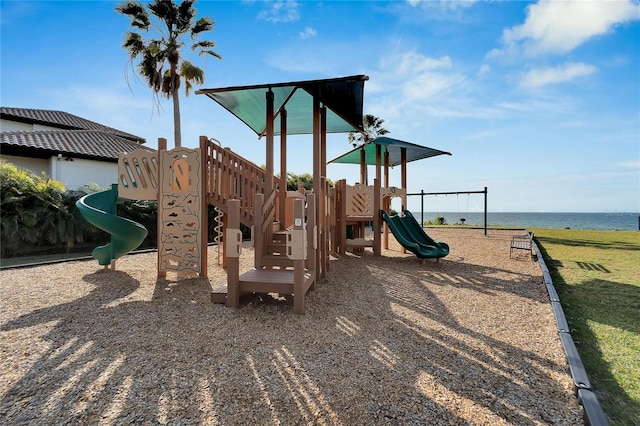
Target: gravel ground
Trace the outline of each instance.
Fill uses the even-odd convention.
[[[307,424],[350,425],[405,424],[426,425],[581,425],[582,418],[539,267],[523,252],[509,259],[509,240],[514,231],[491,231],[446,229],[429,231],[431,236],[452,246],[450,255],[438,262],[421,262],[409,254],[402,254],[394,238],[382,257],[349,255],[332,261],[328,275],[307,298],[306,316],[293,315],[291,297],[251,296],[236,310],[208,302],[210,290],[226,283],[226,274],[217,264],[216,248],[209,250],[209,279],[170,276],[157,280],[155,253],[128,256],[118,261],[116,271],[104,270],[94,261],[80,261],[37,267],[0,271],[0,424],[157,424],[290,425]],[[251,267],[254,252],[245,246],[242,256],[242,270]]]

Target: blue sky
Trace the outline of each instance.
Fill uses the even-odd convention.
[[[381,117],[392,137],[451,152],[453,156],[441,156],[408,164],[408,192],[475,191],[488,187],[488,211],[521,212],[640,212],[640,3],[636,1],[425,1],[322,1],[199,1],[195,4],[199,15],[213,17],[216,29],[207,38],[214,41],[222,60],[193,58],[206,72],[205,88],[327,78],[366,73],[371,78],[365,85],[365,112]],[[143,137],[155,148],[157,137],[173,138],[171,102],[163,99],[158,111],[149,88],[133,73],[121,45],[130,21],[114,11],[117,1],[6,1],[0,2],[1,57],[1,102],[3,106],[63,110]],[[214,137],[257,164],[264,164],[264,141],[207,97],[181,94],[183,146],[196,147],[199,134]],[[482,195],[424,198],[428,211],[482,210]],[[291,173],[311,173],[311,137],[290,137],[288,157]],[[332,159],[350,149],[346,135],[330,135],[326,157]],[[328,178],[358,180],[357,166],[328,165]],[[400,172],[398,167],[391,172],[391,185],[400,185]],[[420,210],[419,196],[409,198],[409,209]]]

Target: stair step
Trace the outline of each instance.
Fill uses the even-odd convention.
[[[226,303],[227,293],[227,285],[223,285],[223,286],[217,288],[211,291],[211,302],[214,303],[219,303],[224,304]]]
[[[241,295],[256,293],[269,293],[294,294],[294,270],[259,270],[255,269],[246,272],[239,277],[239,290]],[[226,304],[228,289],[227,284],[212,290],[210,295],[212,303]],[[303,277],[304,277],[303,287],[305,295],[315,280],[315,274],[305,270]]]
[[[272,237],[274,242],[284,243],[286,242],[287,232],[288,231],[276,231],[278,232],[274,232]]]
[[[246,272],[239,277],[240,292],[249,292],[293,294],[294,274],[294,270],[259,270],[255,269]],[[305,271],[304,276],[304,292],[306,292],[313,282],[315,278],[314,274]]]
[[[267,252],[270,254],[280,253],[280,254],[284,255],[286,251],[286,244],[284,243],[274,243],[276,242],[267,244]]]
[[[262,257],[262,263],[264,266],[277,267],[293,267],[293,260],[289,259],[286,255],[279,255],[267,254]]]

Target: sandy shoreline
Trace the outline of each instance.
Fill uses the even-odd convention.
[[[119,424],[135,422],[145,424],[487,424],[582,424],[582,411],[577,401],[539,267],[522,253],[515,259],[509,259],[509,240],[514,231],[494,231],[450,229],[429,231],[430,235],[451,245],[450,256],[423,264],[412,255],[401,253],[394,239],[381,258],[348,256],[332,261],[328,275],[307,298],[305,316],[294,316],[291,298],[252,297],[237,310],[209,303],[209,291],[225,282],[227,277],[217,264],[215,249],[209,250],[210,279],[156,280],[156,254],[140,254],[120,259],[117,272],[102,270],[95,261],[80,261],[30,268],[0,271],[0,374],[0,422],[6,424],[81,423]],[[249,268],[253,260],[252,250],[245,246],[242,257],[243,268]]]

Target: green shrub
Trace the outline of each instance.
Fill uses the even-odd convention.
[[[448,225],[444,216],[436,216],[434,219],[430,220],[429,220],[424,224],[425,226],[434,225]]]
[[[15,166],[5,161],[0,161],[0,244],[2,257],[21,254],[48,247],[69,247],[73,245],[73,232],[75,225],[75,219],[72,214],[65,206],[63,199],[65,191],[64,185],[58,181],[44,177],[40,177],[31,172],[19,169]]]
[[[80,190],[65,191],[64,183],[45,177],[40,177],[29,171],[23,170],[10,163],[0,160],[0,220],[0,257],[5,258],[29,255],[60,253],[67,253],[73,248],[89,252],[95,247],[109,242],[110,235],[87,222],[76,207],[76,201],[89,193],[105,190],[95,184],[86,185]],[[116,210],[119,216],[138,222],[147,228],[148,234],[139,248],[157,248],[157,201],[120,199]],[[209,228],[209,242],[214,241],[216,210],[209,204],[208,212]],[[250,230],[243,226],[243,237],[249,238]]]

